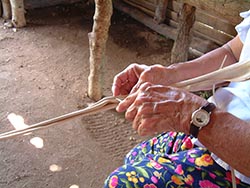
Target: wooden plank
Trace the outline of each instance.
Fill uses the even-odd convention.
[[[165,22],[164,23],[174,28],[177,28],[178,26],[178,22],[170,18],[166,17]]]
[[[218,18],[218,17],[212,15],[200,10],[197,10],[197,12],[196,21],[207,24],[208,25],[214,28],[214,29],[222,31],[230,35],[235,36],[237,33],[235,29],[235,25],[234,25],[230,22],[226,20]]]
[[[152,17],[154,17],[154,12],[142,6],[137,4],[130,0],[123,0],[124,2],[132,6],[133,7],[138,8],[138,9]]]
[[[221,45],[225,44],[227,42],[233,38],[233,36],[227,35],[226,34],[213,29],[208,27],[202,23],[198,22],[195,22],[194,27],[194,31],[202,33],[205,37],[206,35],[206,38],[211,40]]]
[[[234,36],[236,35],[235,26],[235,25],[231,23],[231,21],[226,20],[213,15],[214,14],[210,14],[205,11],[198,8],[197,7],[196,14],[196,21],[198,21],[206,24],[211,26],[212,27],[217,30],[220,30],[230,35]],[[177,15],[176,15],[179,11],[182,3],[178,2],[174,0],[175,1],[170,1],[168,5],[168,11],[172,10],[171,14],[168,12],[167,16],[171,18],[176,21]],[[176,13],[173,13],[174,12]]]
[[[217,43],[217,44],[221,45],[225,44],[225,43],[233,38],[233,36],[225,34],[226,33],[221,33],[220,31],[212,29],[212,28],[207,27],[201,23],[196,21],[193,27],[193,31],[195,36],[200,36],[208,40],[210,40]],[[165,23],[169,25],[171,27],[176,28],[178,27],[178,23],[174,20],[170,18],[167,18],[165,21]]]
[[[210,26],[216,30],[218,30],[224,32],[229,35],[234,36],[237,34],[235,30],[234,25],[230,22],[209,14],[201,10],[197,10],[196,13],[196,20]],[[166,17],[172,19],[176,22],[177,22],[177,17],[178,11],[179,11],[182,4],[183,3],[178,2],[174,0],[175,1],[169,1],[168,5],[168,9],[166,11]],[[134,0],[128,0],[139,3],[143,8],[143,6],[150,8],[150,10],[151,10],[155,9],[153,8],[154,6],[151,0],[151,4],[145,4],[144,6],[145,1],[141,0],[138,1]],[[148,10],[140,7],[141,10],[145,12],[151,16],[153,16],[152,12],[151,12]],[[166,21],[167,23],[171,23],[171,21],[167,20]],[[170,10],[172,9],[173,11]]]
[[[176,22],[178,22],[178,13],[173,11],[169,9],[167,9],[166,12],[166,17]]]
[[[250,4],[250,2],[247,0],[229,0],[231,1],[225,0],[219,0],[221,1],[215,0],[177,0],[177,2],[186,3],[188,3],[198,8],[207,12],[212,15],[215,15],[221,18],[229,21],[234,25],[235,25],[241,22],[242,19],[240,18],[239,13],[245,11],[249,10]]]
[[[129,3],[136,5],[141,6],[141,8],[145,8],[153,12],[154,12],[156,8],[156,4],[154,3],[148,2],[144,0],[123,0],[124,2]]]
[[[223,31],[221,32],[223,32],[227,35],[235,36],[236,34],[236,32],[234,26],[230,23],[228,21],[217,18],[212,16],[205,13],[202,13],[198,11],[196,15],[196,21],[200,22],[198,23],[203,23],[211,27],[208,29],[212,29],[218,30],[217,32]],[[177,20],[178,15],[176,12],[172,11],[169,9],[167,9],[166,13],[167,21],[168,23],[171,19],[172,20],[175,22],[179,21]],[[200,30],[200,27],[199,27],[194,28]],[[172,26],[176,27],[175,25]]]
[[[192,39],[190,46],[190,48],[194,49],[200,53],[200,54],[204,54],[210,51],[219,47],[221,46],[212,41],[201,37],[196,36],[195,35]]]

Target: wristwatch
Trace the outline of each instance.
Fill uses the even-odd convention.
[[[208,124],[210,120],[210,116],[211,112],[215,109],[216,106],[212,103],[207,103],[206,105],[201,107],[193,112],[191,118],[190,133],[192,135],[196,138],[198,137],[199,130]]]

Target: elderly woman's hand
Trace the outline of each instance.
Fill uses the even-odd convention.
[[[127,68],[115,76],[113,81],[112,90],[114,96],[123,95],[128,95],[132,89],[137,83],[142,72],[149,68],[149,66],[145,65],[141,65],[134,63],[130,65]]]
[[[171,87],[159,85],[154,85],[150,83],[144,83],[139,87],[137,91],[131,94],[120,103],[117,107],[117,111],[120,112],[126,111],[125,115],[128,120],[133,121],[133,128],[138,131],[139,134],[143,136],[172,130],[175,131],[181,131],[187,133],[189,132],[189,128],[191,117],[192,112],[205,104],[206,104],[206,100],[198,96],[183,90]]]
[[[136,91],[140,86],[142,84],[146,82],[149,82],[153,84],[168,85],[175,83],[181,80],[174,66],[166,67],[165,67],[161,65],[153,65],[151,66],[135,64],[132,64],[129,66],[124,70],[120,73],[115,76],[114,79],[113,83],[112,90],[114,96],[123,95],[127,95]]]

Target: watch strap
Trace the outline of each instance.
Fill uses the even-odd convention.
[[[190,132],[191,135],[196,138],[198,137],[199,130],[200,128],[196,126],[192,123],[191,123],[189,132]]]
[[[201,107],[201,109],[203,109],[207,111],[209,113],[211,113],[215,108],[216,107],[214,103],[207,103],[207,104]]]

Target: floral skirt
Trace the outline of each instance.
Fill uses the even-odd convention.
[[[194,146],[191,141],[192,137],[182,133],[172,132],[168,132],[141,143],[129,152],[126,156],[124,165],[120,167],[110,174],[110,176],[106,179],[104,187],[113,188],[161,188],[190,187],[209,188],[232,187],[231,171],[226,171],[221,167],[212,159],[209,151],[204,148]],[[250,187],[250,185],[245,184],[236,178],[237,188],[245,187]]]

